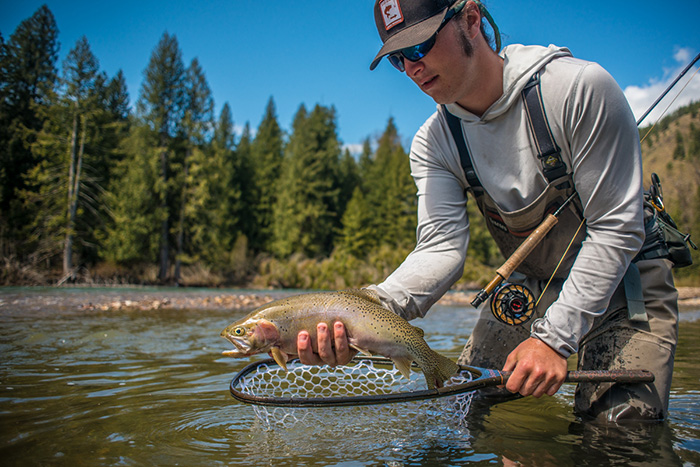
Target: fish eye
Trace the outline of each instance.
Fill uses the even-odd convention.
[[[238,327],[234,329],[234,335],[239,336],[243,336],[245,333],[245,329],[242,327]]]

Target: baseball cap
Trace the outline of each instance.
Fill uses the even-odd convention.
[[[383,57],[396,51],[419,44],[429,39],[439,28],[449,8],[457,0],[376,0],[374,8],[374,13],[377,30],[383,43],[382,47],[370,65],[370,70],[374,69]]]

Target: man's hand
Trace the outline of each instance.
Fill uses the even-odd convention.
[[[503,368],[503,371],[513,371],[505,386],[510,392],[519,393],[523,396],[531,395],[538,398],[544,394],[552,396],[556,393],[565,379],[567,371],[567,360],[561,355],[539,339],[531,337],[524,341],[510,353]]]
[[[335,322],[332,337],[325,322],[317,324],[317,352],[314,351],[311,339],[307,331],[303,331],[299,332],[297,340],[297,346],[299,358],[301,363],[309,365],[320,365],[327,364],[333,366],[347,364],[357,352],[349,347],[348,340],[344,326],[342,322]]]

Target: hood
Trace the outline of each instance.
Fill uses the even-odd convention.
[[[551,45],[547,47],[539,46],[526,46],[518,44],[513,44],[504,48],[500,54],[504,60],[503,79],[503,95],[480,117],[467,111],[457,104],[448,104],[447,108],[453,114],[466,121],[487,121],[498,117],[507,111],[514,103],[520,99],[520,93],[534,73],[542,68],[553,59],[561,57],[572,56],[571,52],[567,48]]]

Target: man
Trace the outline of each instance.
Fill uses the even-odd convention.
[[[506,391],[538,397],[555,394],[565,379],[568,356],[578,352],[579,369],[647,368],[656,374],[656,383],[631,385],[579,384],[574,407],[578,413],[611,421],[630,419],[661,419],[666,415],[677,335],[677,299],[669,259],[639,255],[639,251],[657,250],[645,243],[640,143],[634,118],[618,85],[599,65],[573,58],[567,48],[510,45],[498,54],[490,45],[483,26],[486,9],[474,0],[377,0],[374,9],[377,28],[384,44],[369,68],[374,69],[384,56],[440,105],[414,137],[410,154],[412,173],[418,189],[417,247],[382,284],[370,287],[387,307],[408,319],[422,316],[461,277],[469,238],[469,222],[465,207],[467,190],[473,194],[499,247],[507,256],[546,215],[574,195],[552,232],[509,280],[527,286],[539,300],[533,320],[515,327],[494,319],[486,302],[459,363],[514,371],[505,387]],[[344,364],[352,357],[342,323],[335,323],[333,331],[319,324],[318,343],[312,343],[307,333],[299,333],[299,356],[304,363]],[[553,181],[546,172],[549,157],[538,157],[541,144],[523,90],[541,93],[542,108],[556,151],[553,165],[561,169]],[[460,162],[465,152],[472,165]]]

